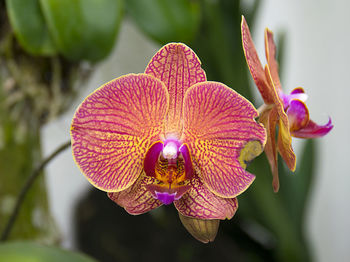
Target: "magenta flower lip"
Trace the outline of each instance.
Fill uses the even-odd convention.
[[[156,198],[162,202],[163,204],[168,205],[172,203],[173,203],[173,201],[177,200],[180,198],[176,199],[176,193],[171,193],[171,194],[167,192],[161,192],[155,191],[156,195]]]

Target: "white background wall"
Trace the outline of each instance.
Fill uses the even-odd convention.
[[[350,210],[348,202],[350,198],[350,175],[348,162],[350,155],[350,123],[347,119],[349,111],[347,107],[350,103],[350,90],[348,78],[350,74],[350,26],[350,3],[344,0],[290,1],[267,0],[262,3],[253,35],[260,56],[264,58],[263,31],[266,26],[276,33],[283,30],[287,33],[287,39],[283,69],[283,88],[289,92],[295,87],[302,86],[310,96],[307,102],[312,120],[324,124],[331,115],[335,127],[330,134],[320,140],[320,159],[309,210],[306,229],[316,254],[316,261],[324,262],[333,261],[346,261],[350,256]],[[63,142],[69,139],[69,127],[74,110],[82,99],[101,84],[123,74],[134,72],[143,72],[146,65],[158,47],[140,33],[133,24],[126,22],[122,26],[117,46],[112,55],[98,67],[86,87],[82,88],[81,97],[63,117],[45,127],[43,131],[44,154],[48,154]],[[47,183],[49,188],[51,209],[61,230],[64,246],[72,248],[72,208],[81,194],[90,186],[73,162],[69,149],[51,163],[47,170]]]

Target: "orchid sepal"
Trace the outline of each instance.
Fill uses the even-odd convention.
[[[180,212],[179,215],[180,220],[184,226],[187,230],[194,238],[203,243],[206,243],[213,242],[217,234],[220,222],[220,220],[219,219],[215,219],[211,220],[201,219],[185,216],[183,216]]]

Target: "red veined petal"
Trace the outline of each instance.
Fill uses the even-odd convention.
[[[71,130],[73,157],[82,172],[95,187],[108,192],[116,192],[126,189],[134,183],[140,175],[143,168],[143,160],[150,145],[159,138],[163,130],[164,120],[168,105],[168,95],[167,90],[163,83],[154,77],[144,74],[128,74],[107,83],[88,96],[78,108],[72,121]]]
[[[309,114],[308,110],[306,106],[302,101],[295,99],[291,101],[286,113],[287,113],[291,133],[292,133],[299,130],[303,128],[308,124],[309,120]]]
[[[303,138],[316,138],[321,137],[327,134],[332,130],[333,126],[331,119],[330,117],[327,124],[323,125],[319,125],[314,122],[311,120],[309,120],[308,124],[303,128],[297,131],[292,132],[292,134],[294,137]]]
[[[119,192],[108,192],[108,197],[126,210],[129,214],[136,215],[145,213],[162,205],[162,202],[154,198],[151,193],[145,186],[155,183],[155,178],[149,177],[143,173],[133,185],[127,189],[123,191]]]
[[[151,60],[146,68],[145,73],[154,76],[163,82],[167,88],[169,93],[169,110],[165,125],[165,130],[166,134],[170,133],[174,133],[181,136],[182,128],[182,115],[183,99],[186,92],[189,87],[197,83],[206,81],[206,76],[204,71],[201,67],[201,62],[195,53],[186,45],[179,43],[170,43],[161,48]]]
[[[238,202],[236,198],[222,198],[217,196],[205,187],[198,177],[192,179],[189,185],[191,186],[190,190],[182,196],[182,198],[174,202],[174,204],[177,209],[182,215],[202,219],[231,219],[234,215],[238,207]]]
[[[273,104],[273,100],[271,96],[271,91],[265,76],[264,70],[261,63],[254,45],[250,32],[249,28],[244,16],[242,16],[241,29],[242,40],[242,44],[247,64],[254,81],[263,99],[266,104]]]
[[[241,165],[239,161],[240,152],[249,141],[256,140],[260,142],[262,146],[265,144],[265,130],[262,125],[256,123],[254,119],[257,115],[257,111],[250,102],[223,84],[215,82],[207,82],[194,85],[186,93],[184,101],[184,128],[183,141],[187,144],[193,158],[199,165],[201,178],[204,184],[214,193],[219,196],[227,198],[232,198],[238,195],[248,188],[254,179],[254,175],[247,172]]]
[[[267,61],[275,87],[278,91],[282,91],[279,77],[278,68],[278,64],[276,60],[276,47],[275,43],[273,39],[273,32],[266,28],[265,31],[265,53]]]

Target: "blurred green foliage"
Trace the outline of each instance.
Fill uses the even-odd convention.
[[[194,39],[198,31],[200,22],[200,0],[194,0],[191,1],[185,0],[127,0],[126,3],[127,10],[138,26],[149,36],[163,45],[170,42],[182,42],[187,43]]]
[[[69,60],[73,61],[86,60],[95,62],[104,58],[109,54],[115,43],[116,36],[118,32],[123,13],[123,9],[124,5],[122,0],[30,0],[26,1],[18,0],[6,0],[6,5],[11,24],[14,30],[15,34],[21,45],[28,53],[35,55],[53,55],[57,52],[61,54]]]
[[[97,261],[85,255],[60,249],[60,248],[46,246],[37,244],[30,242],[8,242],[10,243],[0,244],[0,261],[13,262],[63,262],[95,262]]]
[[[7,0],[6,4],[10,21],[15,34],[19,42],[24,49],[31,54],[36,55],[54,55],[57,51],[57,50],[49,34],[48,29],[41,11],[40,5],[38,0],[29,0],[25,1],[19,0]]]

